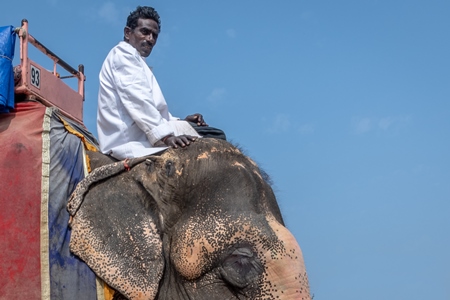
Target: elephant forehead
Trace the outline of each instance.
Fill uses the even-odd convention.
[[[182,225],[177,227],[177,232],[183,232],[173,239],[173,243],[171,249],[171,256],[175,267],[185,279],[191,280],[199,277],[216,266],[236,248],[243,245],[251,247],[254,253],[259,257],[264,257],[266,252],[270,252],[272,256],[276,256],[278,252],[284,252],[283,245],[274,232],[268,224],[268,219],[262,215],[257,216],[253,215],[241,216],[236,218],[226,217],[214,217],[213,214],[209,216],[192,217],[185,221]]]

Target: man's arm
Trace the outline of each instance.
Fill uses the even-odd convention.
[[[156,105],[160,105],[167,110],[167,106],[161,95],[156,95],[153,93],[161,91],[154,87],[146,74],[146,70],[147,66],[140,61],[141,60],[132,53],[124,52],[121,55],[117,55],[113,62],[113,68],[115,84],[121,101],[127,112],[136,124],[146,135],[152,146],[159,140],[169,135],[173,134],[173,131],[161,114]],[[160,103],[156,103],[155,96],[162,97],[158,99]]]

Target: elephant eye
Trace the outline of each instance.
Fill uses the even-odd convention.
[[[170,161],[167,161],[165,166],[166,170],[166,175],[169,177],[173,176],[175,172],[175,167],[173,162],[169,160]]]
[[[228,256],[223,260],[220,269],[220,273],[225,281],[234,286],[240,288],[244,288],[250,283],[255,281],[259,275],[261,275],[264,270],[264,268],[261,262],[256,255],[251,249],[246,247],[242,247],[235,250]]]

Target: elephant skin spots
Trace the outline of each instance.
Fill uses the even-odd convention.
[[[164,260],[159,230],[157,226],[157,215],[148,210],[149,196],[142,187],[130,176],[132,172],[122,172],[118,171],[117,175],[99,183],[94,180],[106,176],[92,176],[87,177],[88,190],[80,207],[72,219],[72,233],[70,245],[71,251],[85,261],[95,273],[112,287],[130,299],[154,299],[158,292],[159,284],[164,268]],[[109,168],[115,169],[121,164],[112,164]],[[138,166],[145,169],[145,163]],[[85,194],[81,189],[77,194]]]
[[[182,231],[187,233],[185,235],[175,238],[172,246],[172,258],[177,270],[184,277],[191,279],[197,278],[219,263],[218,261],[219,257],[238,244],[256,244],[260,243],[264,240],[262,232],[253,224],[250,218],[235,220],[231,218],[224,220],[219,217],[211,218],[206,217],[203,220],[192,218],[183,224]],[[268,249],[268,244],[264,246]]]
[[[179,176],[182,176],[183,172],[184,167],[183,169],[183,167],[179,169],[176,169],[175,173]]]
[[[247,298],[256,299],[309,299],[309,288],[301,250],[291,233],[270,215],[266,217],[251,215],[224,219],[207,217],[201,218],[191,218],[185,221],[183,227],[178,229],[186,234],[173,239],[171,256],[176,269],[186,280],[193,280],[212,273],[216,267],[220,272],[221,278],[237,288],[256,287],[258,292]]]
[[[209,157],[208,153],[204,152],[197,156],[197,160],[204,159],[208,159]]]
[[[220,149],[216,147],[211,147],[209,151],[209,152],[213,153],[217,152],[222,153],[227,153],[242,154],[242,152],[237,148],[233,147],[225,148],[221,147]]]
[[[181,275],[187,279],[190,280],[200,277],[204,273],[205,273],[211,264],[211,254],[221,249],[217,247],[217,242],[211,242],[211,240],[206,237],[210,235],[205,231],[201,235],[198,226],[200,220],[195,220],[191,219],[183,225],[181,230],[186,234],[175,238],[172,247],[172,258],[176,268]],[[216,233],[225,232],[226,230],[224,224],[219,223],[215,220],[202,220],[203,224],[207,223],[209,227],[214,228]]]
[[[222,151],[220,150],[215,147],[211,147],[210,152],[212,153]]]
[[[294,237],[285,227],[280,224],[273,218],[269,216],[268,221],[270,226],[277,234],[284,249],[274,254],[272,251],[264,253],[266,264],[266,271],[264,275],[264,282],[266,282],[267,292],[271,295],[272,299],[278,298],[283,299],[302,299],[307,300],[311,299],[309,292],[309,286],[301,250]]]
[[[208,265],[208,253],[210,253],[214,250],[211,246],[205,239],[201,239],[193,246],[182,249],[174,249],[173,261],[177,269],[183,277],[188,280],[192,280],[197,278],[201,276],[204,271],[204,266]]]
[[[234,166],[240,168],[244,168],[244,165],[243,164],[236,161],[233,163],[232,162],[232,166]]]
[[[81,211],[77,216],[76,220],[73,224],[73,233],[70,246],[72,252],[79,256],[84,257],[87,264],[98,274],[105,280],[109,282],[114,282],[113,288],[119,291],[130,299],[142,300],[147,299],[154,299],[158,289],[158,281],[153,282],[149,282],[150,278],[142,274],[138,274],[140,270],[148,269],[145,263],[156,259],[146,258],[143,262],[141,267],[134,270],[125,270],[123,265],[117,264],[120,260],[117,253],[113,250],[103,246],[103,241],[99,240],[87,221],[83,220]],[[163,251],[160,242],[150,241],[149,245],[152,245],[156,250]],[[152,273],[162,275],[162,268],[153,268]],[[134,280],[130,282],[130,274]],[[147,231],[153,229],[147,228]]]

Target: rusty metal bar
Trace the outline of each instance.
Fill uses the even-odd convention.
[[[80,73],[62,59],[55,54],[49,49],[41,43],[35,38],[30,34],[28,32],[28,23],[26,26],[27,30],[24,32],[28,37],[28,41],[34,46],[49,57],[56,63],[57,63],[67,71],[72,74],[78,76],[79,74]],[[24,26],[24,24],[29,22],[25,19],[23,19],[22,22],[22,26]]]
[[[46,106],[52,107],[56,107],[66,116],[78,122],[82,123],[83,117],[83,106],[85,87],[84,88],[85,81],[84,68],[81,64],[77,71],[63,60],[29,34],[28,25],[28,21],[23,18],[21,28],[14,28],[20,39],[21,79],[20,84],[15,86],[15,93],[22,94],[35,98]],[[53,70],[47,70],[28,57],[29,43],[35,47],[48,58],[52,60],[53,64]],[[64,78],[76,78],[78,82],[78,91],[63,83],[60,76],[56,70],[58,64],[70,74]],[[35,78],[35,73],[38,79]]]
[[[81,63],[78,67],[79,72],[78,72],[80,75],[80,79],[78,82],[78,90],[79,94],[83,97],[83,101],[85,101],[85,82],[86,78],[84,74],[84,65],[82,64]]]

